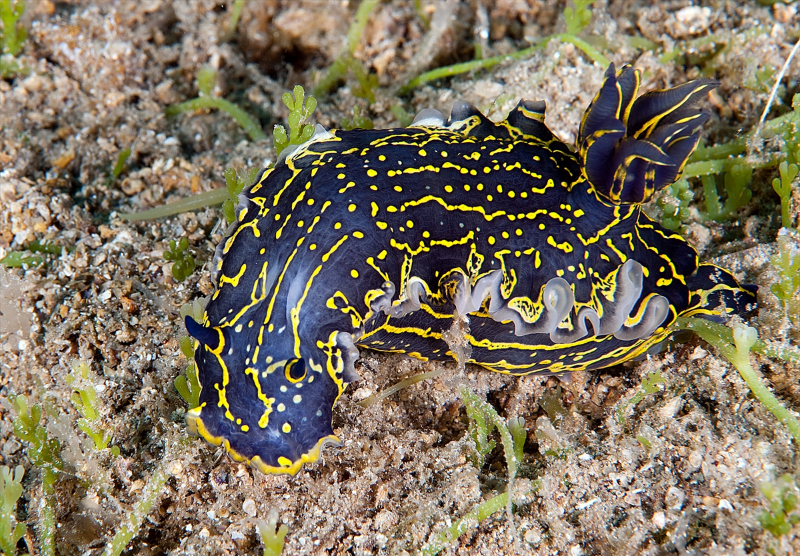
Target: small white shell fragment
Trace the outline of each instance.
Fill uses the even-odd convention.
[[[257,515],[257,508],[255,503],[253,499],[248,498],[243,502],[242,509],[246,514],[252,518]]]
[[[596,497],[586,502],[581,503],[576,506],[576,509],[580,511],[584,510],[601,501],[600,498]]]
[[[673,418],[681,409],[683,404],[681,396],[676,396],[668,401],[659,411],[659,415],[663,421],[667,421]]]
[[[690,356],[689,357],[691,361],[702,359],[707,355],[708,355],[708,352],[701,347],[700,346],[696,346],[694,350]]]
[[[183,466],[181,462],[179,461],[174,461],[170,466],[170,467],[169,471],[171,475],[178,476],[182,474],[183,472]]]
[[[666,493],[664,502],[668,509],[675,511],[680,511],[683,506],[686,497],[684,491],[678,488],[673,486],[668,489]]]
[[[718,506],[720,510],[721,509],[726,510],[731,512],[735,511],[731,503],[726,499],[721,499]]]

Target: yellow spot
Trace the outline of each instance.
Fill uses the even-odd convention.
[[[304,222],[303,220],[299,220],[297,224],[298,227],[302,227],[304,226]]]
[[[392,213],[397,212],[398,209],[395,206],[389,205],[386,210]]]
[[[544,230],[546,226],[544,225],[546,224],[540,223],[539,225],[539,229],[542,230]]]
[[[241,332],[243,327],[242,326],[241,324],[237,324],[235,328],[235,332],[239,333]]]
[[[470,191],[470,185],[468,184],[464,184],[464,190],[466,191]]]
[[[484,189],[484,185],[481,183],[479,183],[476,187],[478,191],[482,191]]]
[[[430,232],[426,231],[423,231],[423,237],[425,238],[429,238],[430,236]]]
[[[450,185],[446,185],[444,188],[446,192],[451,193],[453,192],[453,187]]]
[[[378,161],[382,161],[382,162],[386,160],[386,156],[384,155],[379,155],[378,159],[380,160]]]
[[[287,422],[288,423],[284,423],[282,427],[282,431],[287,434],[291,432],[292,428],[290,424]]]
[[[371,216],[374,217],[376,216],[379,210],[378,204],[373,201],[371,204],[372,212],[371,211]]]
[[[446,151],[441,151],[441,153],[440,153],[443,158],[447,158],[448,154]]]
[[[316,244],[310,244],[309,246],[309,250],[312,251],[316,250],[317,246]]]
[[[486,174],[490,173],[491,169],[488,167],[484,167],[484,173]]]
[[[406,224],[409,228],[413,228],[414,224],[413,221],[409,220],[406,223]]]
[[[370,188],[371,190],[376,191],[378,190],[378,187],[375,185],[371,185]]]
[[[515,193],[512,189],[512,191],[509,191],[508,194],[509,198],[513,198],[515,197]]]
[[[522,236],[523,233],[521,229],[517,229],[516,228],[515,233],[517,236]]]
[[[352,235],[357,238],[360,239],[364,238],[364,234],[362,232],[358,231],[354,231]]]
[[[490,245],[494,245],[496,241],[493,235],[488,237],[488,242]]]
[[[382,230],[388,229],[386,228],[388,227],[387,223],[380,221],[376,221],[376,226]]]
[[[350,273],[353,278],[358,278],[359,276],[358,270],[354,269],[350,271],[352,272]]]
[[[509,237],[509,233],[505,231],[502,232],[502,236],[504,239],[508,239]]]
[[[564,274],[564,270],[560,269],[559,268],[556,272],[557,276],[562,278],[565,273]]]
[[[502,193],[503,191],[502,185],[500,184],[498,184],[496,189],[498,193]]]
[[[385,259],[387,255],[387,251],[386,250],[382,250],[378,255],[378,259],[380,260],[384,260]]]
[[[283,403],[279,403],[277,406],[277,408],[278,412],[282,412],[285,411],[285,406]]]
[[[402,187],[398,185],[395,185],[394,188],[394,190],[398,192],[402,192]]]
[[[490,203],[493,199],[492,195],[487,195],[487,201],[490,201]]]
[[[353,203],[351,203],[348,207],[348,211],[350,212],[354,212],[356,209],[357,208],[355,204]]]
[[[378,175],[377,171],[373,169],[369,169],[366,174],[370,177],[375,177]]]
[[[418,153],[419,155],[424,157],[427,156],[427,152],[423,149],[420,149]]]
[[[578,209],[573,213],[575,217],[580,217],[584,215],[585,214],[583,210],[582,209]]]
[[[346,175],[343,173],[341,173],[337,175],[337,178],[340,179],[345,179]]]
[[[572,265],[570,265],[567,267],[570,272],[575,272],[575,267]]]
[[[302,396],[298,394],[293,397],[293,401],[296,405],[297,404],[301,403],[302,400]]]
[[[339,222],[337,222],[334,224],[334,228],[337,230],[339,230],[342,226],[343,225]]]
[[[527,198],[528,195],[527,192],[524,191],[520,193],[521,198]]]

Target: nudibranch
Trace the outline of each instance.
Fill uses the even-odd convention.
[[[739,284],[727,270],[699,262],[697,251],[678,234],[663,228],[644,213],[641,205],[675,180],[698,143],[700,127],[710,116],[695,106],[718,82],[704,78],[636,97],[641,75],[628,65],[616,71],[613,63],[581,122],[575,151],[554,136],[544,123],[545,102],[522,100],[502,122],[494,123],[467,102],[455,103],[448,120],[437,110],[423,110],[407,129],[327,131],[319,125],[313,137],[263,172],[241,195],[236,219],[216,252],[216,286],[200,323],[186,317],[186,329],[198,342],[195,356],[201,385],[200,406],[187,412],[188,429],[265,473],[296,473],[304,462],[318,461],[324,445],[340,443],[332,428],[332,410],[347,384],[359,378],[354,367],[360,348],[402,354],[423,360],[451,360],[455,357],[442,337],[456,315],[468,315],[471,363],[512,375],[539,373],[557,375],[606,367],[643,356],[673,333],[676,317],[695,315],[715,319],[745,312],[755,305],[755,287]]]

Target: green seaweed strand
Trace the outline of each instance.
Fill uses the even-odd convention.
[[[436,377],[443,373],[446,368],[442,367],[440,369],[423,373],[417,374],[402,380],[380,392],[372,395],[357,404],[364,408],[367,408],[382,400],[407,387],[419,382]]]
[[[149,479],[143,491],[141,499],[135,505],[133,510],[106,547],[103,556],[119,556],[137,533],[155,501],[158,499],[169,476],[165,469],[165,464],[163,463]]]
[[[258,141],[266,139],[267,137],[258,124],[243,110],[231,102],[224,99],[208,96],[200,96],[200,97],[186,101],[176,105],[169,106],[165,110],[166,116],[175,116],[185,112],[190,112],[205,108],[222,110],[227,113],[236,120],[253,141]]]
[[[260,126],[249,114],[231,102],[211,95],[217,76],[216,70],[208,65],[198,72],[197,77],[199,97],[174,105],[168,106],[165,110],[165,114],[169,117],[173,117],[185,112],[190,112],[202,109],[219,109],[229,114],[240,125],[253,141],[259,141],[267,138]]]
[[[681,317],[677,319],[676,324],[680,328],[693,331],[704,340],[715,347],[732,363],[755,397],[782,423],[788,428],[796,443],[800,445],[800,422],[777,398],[767,387],[753,368],[750,362],[750,350],[758,344],[758,336],[755,328],[743,326],[739,326],[732,330],[724,326],[701,319]]]
[[[507,505],[509,496],[508,492],[504,492],[480,504],[472,509],[463,517],[439,533],[435,539],[422,548],[420,554],[424,556],[436,556],[440,551],[466,531],[475,526],[495,513],[503,509]]]
[[[220,204],[229,199],[229,193],[226,187],[222,187],[214,190],[205,192],[175,201],[171,203],[150,209],[134,213],[119,213],[120,217],[128,221],[136,221],[149,220],[201,209]]]
[[[581,50],[591,59],[603,67],[607,67],[610,62],[604,55],[586,41],[574,35],[567,33],[562,33],[548,37],[529,47],[510,54],[504,54],[438,68],[423,73],[412,79],[398,90],[398,95],[404,95],[422,84],[439,79],[457,75],[480,69],[489,69],[507,60],[524,59],[538,50],[543,49],[552,39],[572,44]]]

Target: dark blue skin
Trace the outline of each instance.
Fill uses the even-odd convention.
[[[622,87],[604,87],[584,120],[577,154],[555,138],[544,126],[542,103],[520,103],[507,120],[496,125],[469,106],[459,105],[445,127],[342,131],[316,139],[267,172],[245,192],[238,219],[222,245],[217,290],[208,305],[202,326],[187,318],[187,329],[200,343],[195,354],[202,388],[199,408],[189,412],[190,429],[215,444],[225,443],[229,454],[267,473],[295,473],[304,462],[316,461],[323,445],[338,442],[331,425],[332,408],[347,383],[355,379],[356,347],[403,353],[427,360],[453,360],[441,334],[450,327],[455,309],[453,280],[466,276],[472,287],[494,270],[501,270],[505,286],[470,315],[471,362],[502,372],[558,374],[606,367],[639,356],[666,338],[677,315],[720,316],[717,306],[723,301],[730,312],[741,312],[753,299],[751,290],[740,287],[729,273],[710,265],[698,265],[697,252],[678,235],[666,230],[642,213],[640,201],[675,177],[668,164],[682,165],[696,143],[700,122],[691,106],[707,81],[680,90],[683,116],[667,115],[668,134],[657,124],[640,138],[626,137],[623,123],[608,122],[614,104],[629,104],[635,92],[628,69],[615,74],[612,66],[606,80],[620,78]],[[516,336],[514,323],[491,312],[489,302],[510,306],[514,299],[531,307],[530,321],[545,314],[542,289],[558,276],[571,286],[576,303],[565,322],[575,324],[577,306],[596,306],[604,291],[615,300],[614,274],[629,259],[643,267],[642,292],[629,315],[633,319],[649,295],[663,296],[669,303],[669,316],[651,336],[625,340],[592,330],[583,338],[564,343],[553,342],[547,332]],[[616,174],[588,165],[610,146],[642,155]],[[410,278],[426,287],[419,308],[411,311],[405,287]],[[663,106],[663,99],[649,99],[629,112],[643,123],[652,120],[653,106]],[[663,144],[646,143],[660,133]],[[595,174],[599,187],[586,179]]]

